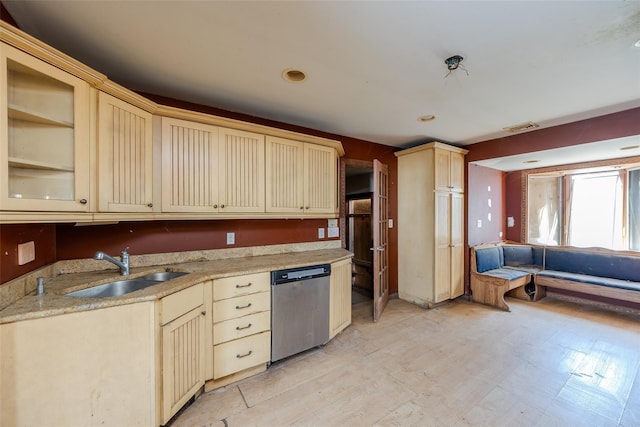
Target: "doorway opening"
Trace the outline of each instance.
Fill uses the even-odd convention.
[[[373,295],[373,255],[370,249],[373,244],[372,214],[373,178],[372,164],[367,161],[367,165],[361,164],[357,166],[347,165],[345,171],[346,249],[354,253],[352,275],[352,305],[364,302],[372,303]]]

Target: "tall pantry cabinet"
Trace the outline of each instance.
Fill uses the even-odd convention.
[[[399,256],[398,289],[400,298],[417,304],[429,306],[450,299],[456,298],[464,293],[464,156],[469,151],[437,142],[433,142],[395,153],[398,158],[398,234]]]

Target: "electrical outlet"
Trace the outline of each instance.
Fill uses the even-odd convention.
[[[328,219],[328,228],[333,228],[338,227],[338,220],[336,219]]]
[[[235,233],[233,232],[228,232],[227,235],[227,245],[234,245],[235,243]]]
[[[18,254],[18,265],[22,265],[26,264],[35,260],[35,245],[34,241],[30,241],[22,244],[18,244],[17,250]]]
[[[325,229],[323,228],[318,228],[318,238],[320,239],[324,239],[325,237]]]
[[[337,227],[329,227],[328,230],[327,236],[330,238],[340,237],[339,236],[339,228]]]

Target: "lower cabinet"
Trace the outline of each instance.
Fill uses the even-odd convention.
[[[219,381],[224,378],[251,368],[266,364],[270,359],[270,309],[271,305],[270,286],[270,272],[217,279],[213,281],[212,301],[213,300],[212,330],[213,358],[213,381]]]
[[[199,284],[162,298],[159,302],[161,325],[161,341],[162,391],[160,424],[165,424],[205,383],[205,335],[204,284]]]
[[[352,267],[351,258],[331,264],[330,287],[330,332],[329,337],[332,338],[351,324],[351,289]]]
[[[156,361],[154,353],[156,330],[154,323],[154,302],[138,303],[0,324],[0,426],[76,426],[80,425],[133,426],[154,426],[159,424],[156,414]]]

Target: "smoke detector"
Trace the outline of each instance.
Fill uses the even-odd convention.
[[[526,131],[534,129],[539,127],[539,125],[538,124],[531,121],[523,123],[503,128],[503,130],[505,130],[512,133],[517,133]]]

